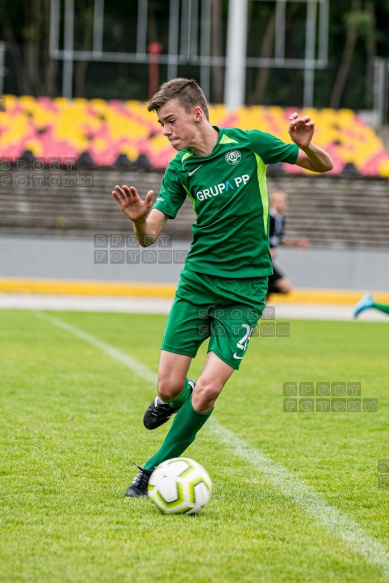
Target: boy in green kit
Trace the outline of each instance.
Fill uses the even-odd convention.
[[[239,366],[247,349],[251,334],[264,308],[268,276],[273,273],[269,247],[269,208],[266,181],[266,165],[279,162],[295,164],[312,171],[325,172],[333,168],[332,160],[326,152],[312,143],[314,124],[308,116],[301,117],[295,112],[290,118],[289,133],[293,142],[288,144],[269,134],[256,130],[225,129],[210,125],[206,98],[195,80],[179,78],[165,83],[149,102],[148,111],[155,111],[164,134],[178,153],[166,170],[156,202],[152,207],[152,190],[143,201],[134,187],[116,186],[113,194],[121,209],[133,223],[134,231],[142,246],[150,245],[157,239],[168,219],[174,219],[187,196],[191,199],[197,218],[192,227],[193,238],[164,333],[158,376],[158,394],[145,413],[144,424],[147,429],[155,429],[164,423],[175,413],[175,418],[159,450],[144,464],[126,492],[127,497],[147,496],[147,486],[152,471],[161,462],[181,455],[194,440],[197,433],[211,415],[216,400],[230,376]],[[187,378],[188,368],[205,338],[210,338],[204,368],[197,382]]]

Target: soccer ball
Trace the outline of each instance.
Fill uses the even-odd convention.
[[[208,502],[211,496],[212,486],[211,480],[206,470],[197,462],[189,458],[181,457],[168,460],[157,466],[150,478],[148,486],[148,495],[156,507],[164,514],[195,514],[200,512]]]

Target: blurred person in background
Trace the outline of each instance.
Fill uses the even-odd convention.
[[[297,247],[305,249],[309,247],[309,242],[306,238],[292,239],[285,235],[285,218],[284,214],[287,206],[287,197],[284,191],[278,190],[271,193],[270,198],[270,208],[269,212],[270,218],[269,232],[270,246],[270,250],[273,266],[273,274],[269,276],[268,285],[268,289],[266,299],[268,300],[271,294],[289,294],[292,290],[291,284],[278,266],[276,259],[277,257],[277,247],[282,246]]]

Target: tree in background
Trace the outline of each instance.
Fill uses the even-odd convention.
[[[389,3],[378,0],[330,0],[329,64],[325,70],[315,71],[315,106],[349,107],[355,109],[370,108],[372,103],[372,75],[374,58],[378,55],[389,59],[389,37],[386,24],[389,20]],[[58,96],[62,89],[62,62],[49,58],[49,43],[50,0],[32,0],[26,1],[0,0],[0,40],[7,42],[6,65],[8,72],[5,82],[5,93]],[[78,62],[74,66],[74,96],[128,99],[147,99],[148,67],[143,64]],[[286,70],[265,67],[247,69],[247,103],[252,104],[301,106],[303,97],[303,72],[299,70]],[[135,52],[138,1],[124,3],[120,0],[105,2],[104,49],[108,51]],[[269,57],[274,55],[275,23],[275,3],[249,1],[248,45],[247,55]],[[305,40],[305,26],[306,2],[288,2],[286,6],[286,51],[289,57],[302,56]],[[168,19],[170,0],[148,0],[148,42],[157,41],[162,44],[166,53],[169,43],[169,26]],[[88,50],[92,49],[94,0],[75,0],[76,23],[74,39],[75,49]],[[211,0],[211,55],[220,56],[225,54],[228,0]],[[224,66],[212,66],[211,71],[211,102],[223,102],[224,84]],[[199,67],[188,64],[178,66],[178,75],[199,78]],[[160,66],[160,82],[167,80],[167,66]]]
[[[372,82],[372,77],[371,72],[373,68],[373,63],[376,56],[376,36],[377,38],[375,11],[375,2],[372,0],[368,0],[363,7],[361,0],[351,0],[351,10],[342,14],[342,17],[345,23],[346,38],[343,52],[333,87],[330,102],[330,106],[334,108],[339,108],[342,102],[342,98],[345,90],[347,80],[350,74],[355,55],[358,40],[364,43],[366,56],[367,68],[367,73],[366,77],[370,85]]]
[[[48,36],[49,24],[49,14],[50,0],[32,0],[28,2],[17,2],[10,0],[0,0],[0,38],[6,42],[7,48],[11,56],[10,76],[18,94],[45,94],[53,97],[57,92],[56,78],[58,66],[57,62],[49,58],[49,40]]]

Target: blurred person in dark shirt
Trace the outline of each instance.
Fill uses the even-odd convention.
[[[285,224],[286,222],[284,214],[287,206],[287,197],[285,192],[279,190],[273,192],[270,196],[270,224],[269,228],[270,250],[273,266],[273,275],[270,275],[268,281],[268,290],[266,298],[268,300],[271,294],[289,294],[292,289],[290,282],[279,267],[276,260],[277,254],[277,249],[280,245],[292,247],[307,248],[310,246],[308,240],[304,238],[292,239],[285,235]]]

